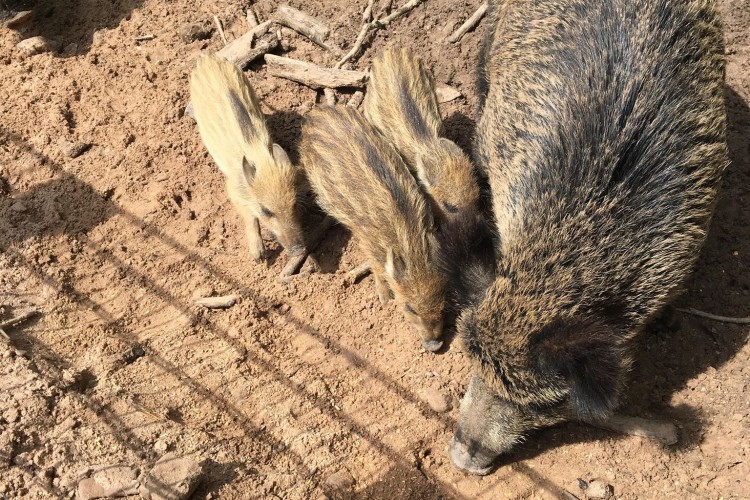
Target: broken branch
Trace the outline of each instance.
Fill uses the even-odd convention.
[[[368,4],[364,12],[363,13],[362,18],[363,22],[367,23],[368,22],[372,19],[374,0],[368,0]]]
[[[227,39],[221,22],[216,15],[215,16],[214,14],[213,19],[216,25],[220,35],[223,41],[225,46],[229,43]]]
[[[385,27],[394,20],[400,16],[420,5],[425,0],[411,0],[401,7],[382,19],[376,19],[371,22],[365,22],[362,27],[352,48],[336,63],[335,68],[339,68],[357,54],[361,49],[366,37],[369,32]]]
[[[680,308],[674,308],[678,311],[700,317],[716,321],[728,323],[739,324],[750,324],[750,317],[731,317],[716,315],[698,310],[693,308],[684,309]]]
[[[253,46],[253,40],[256,34],[260,31],[259,28],[266,30],[270,24],[263,23],[256,28],[235,40],[217,52],[217,55],[224,57],[242,69],[255,59],[278,47],[279,41],[275,33],[265,33],[259,36]]]
[[[456,31],[446,39],[451,43],[455,43],[461,40],[465,34],[476,26],[485,14],[488,8],[488,2],[484,1],[479,7]]]
[[[291,80],[313,88],[331,88],[352,87],[359,88],[363,87],[367,78],[367,73],[358,71],[345,70],[320,67],[313,64],[293,59],[278,56],[266,53],[265,58],[270,75]]]
[[[369,263],[364,263],[347,272],[346,282],[351,283],[355,283],[361,279],[372,271],[371,267]]]
[[[339,51],[326,43],[330,30],[322,21],[299,10],[287,5],[281,5],[275,15],[274,15],[276,22],[299,33],[325,49],[337,54]]]
[[[324,95],[326,100],[326,104],[330,106],[335,106],[336,102],[337,102],[336,95],[334,90],[330,88],[325,88],[324,91]]]

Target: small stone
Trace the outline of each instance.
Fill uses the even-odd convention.
[[[190,459],[177,456],[173,454],[163,456],[154,466],[145,478],[139,490],[140,495],[147,500],[180,500],[187,499],[193,492],[200,482],[203,473],[201,465]]]
[[[9,208],[14,211],[20,213],[27,212],[27,206],[20,202],[16,202]]]
[[[15,28],[30,21],[33,17],[33,11],[20,11],[14,16],[5,22],[4,24],[6,28]]]
[[[425,401],[434,412],[442,413],[450,411],[452,407],[445,395],[438,389],[433,387],[424,390],[423,393]]]
[[[194,121],[195,121],[195,117],[193,104],[192,101],[188,103],[183,112],[183,116],[186,116],[190,118]]]
[[[210,309],[223,309],[228,308],[232,306],[236,303],[237,299],[236,295],[229,295],[225,296],[204,297],[193,300],[195,304]]]
[[[287,304],[282,304],[279,308],[280,313],[284,314],[288,312],[290,310],[290,306]]]
[[[14,423],[15,422],[19,419],[20,415],[18,409],[14,408],[8,408],[2,415],[6,422],[10,423]]]
[[[179,32],[180,32],[180,36],[185,43],[190,43],[199,40],[205,40],[211,37],[213,33],[213,29],[210,23],[206,22],[202,23],[186,23],[181,26]]]
[[[596,479],[590,482],[586,488],[585,493],[588,499],[595,500],[604,500],[612,498],[614,495],[614,488],[609,484],[601,480]]]
[[[27,56],[30,56],[44,52],[52,51],[56,49],[56,44],[41,36],[37,36],[25,39],[24,39],[15,46],[21,53]]]
[[[76,142],[68,145],[66,149],[66,153],[68,157],[72,158],[76,158],[80,156],[91,148],[92,144],[85,142]]]
[[[444,84],[442,85],[438,85],[435,90],[439,103],[444,103],[452,101],[462,96],[461,92],[454,88]]]
[[[351,490],[356,482],[347,469],[341,469],[326,478],[324,482],[325,489],[330,491],[333,493],[345,493]]]
[[[107,497],[118,497],[134,495],[138,494],[138,487],[137,474],[135,470],[129,467],[123,466],[112,466],[103,468],[94,473],[92,477],[83,479],[78,483],[77,494],[77,498],[84,500]]]
[[[6,431],[0,435],[0,470],[7,467],[12,464],[13,456],[15,450],[13,437],[10,431]]]
[[[155,442],[155,443],[153,447],[155,451],[156,451],[161,454],[165,453],[168,449],[168,444],[165,440],[160,439]]]

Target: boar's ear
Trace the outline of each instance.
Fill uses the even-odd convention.
[[[254,180],[256,173],[256,167],[254,163],[243,156],[242,161],[242,171],[246,180],[248,184],[252,184]]]
[[[291,166],[293,165],[284,149],[278,144],[274,143],[272,147],[272,154],[274,159],[277,164],[287,166]]]
[[[428,175],[424,166],[423,155],[418,154],[416,158],[415,164],[416,176],[419,181],[425,188],[429,188],[431,186],[432,182]]]
[[[401,258],[395,255],[392,249],[388,248],[386,256],[386,261],[384,265],[384,269],[387,275],[389,276],[397,283],[401,282],[404,276],[405,266]]]
[[[601,419],[610,415],[618,403],[629,359],[623,344],[622,330],[614,325],[603,322],[560,320],[544,328],[537,340],[537,359],[542,372],[553,371],[567,382],[567,390],[573,409],[581,420]]]

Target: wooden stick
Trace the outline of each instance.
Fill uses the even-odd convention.
[[[364,263],[347,272],[346,281],[350,283],[354,283],[361,279],[372,271],[371,267],[369,263]]]
[[[658,441],[666,445],[674,445],[678,440],[677,431],[676,426],[672,423],[619,415],[615,415],[605,420],[596,420],[586,421],[586,423],[603,429],[612,431],[627,435],[638,436]]]
[[[364,86],[368,74],[364,72],[320,67],[313,64],[293,59],[278,56],[270,54],[264,55],[268,70],[271,75],[291,80],[316,89],[350,87],[360,88]]]
[[[282,5],[278,9],[274,16],[276,22],[299,33],[325,49],[335,53],[340,51],[326,43],[330,30],[323,22],[316,18],[299,10],[287,5]]]
[[[216,15],[215,16],[214,14],[213,19],[216,25],[220,35],[223,41],[225,46],[229,43],[224,32],[222,24]]]
[[[298,272],[311,252],[315,251],[318,246],[327,232],[336,222],[332,217],[326,216],[307,237],[306,246],[305,251],[291,255],[287,263],[280,274],[278,281],[285,284],[290,282],[294,279],[293,275]]]
[[[680,308],[675,308],[675,310],[685,313],[704,318],[716,321],[728,323],[739,324],[750,324],[750,317],[731,317],[716,315],[698,310],[693,308],[684,309]]]
[[[326,100],[326,104],[330,106],[335,106],[336,102],[337,102],[336,95],[334,90],[330,88],[325,88],[324,91],[324,95]]]
[[[471,17],[470,17],[453,33],[446,39],[451,43],[455,43],[461,40],[465,34],[476,26],[485,14],[488,8],[488,2],[484,1],[478,8]]]
[[[246,19],[250,30],[253,30],[253,28],[257,27],[259,23],[258,20],[257,15],[252,7],[248,7],[246,14]]]
[[[153,40],[157,37],[153,34],[145,34],[147,35],[143,35],[135,37],[134,40],[137,42],[148,41]]]
[[[374,0],[368,0],[368,4],[362,16],[362,20],[365,24],[366,23],[372,20],[373,14],[373,12]]]
[[[27,320],[40,313],[38,310],[32,310],[22,315],[5,321],[0,324],[0,329],[4,330],[13,327],[18,324]]]
[[[356,109],[359,107],[362,102],[364,98],[364,93],[359,90],[353,93],[346,106]]]
[[[265,32],[253,43],[253,39],[261,29],[267,31],[268,27],[271,23],[263,23],[253,30],[238,38],[217,52],[218,55],[224,57],[242,69],[255,59],[275,49],[279,46],[279,41],[275,33],[269,33]]]
[[[236,303],[237,299],[236,295],[228,295],[224,296],[206,297],[195,299],[194,302],[197,306],[198,305],[205,307],[209,309],[223,309],[228,308],[232,306]]]
[[[401,7],[382,19],[376,19],[371,22],[364,23],[352,48],[336,63],[335,68],[339,68],[357,54],[361,49],[367,35],[371,31],[385,27],[398,17],[408,12],[424,2],[424,0],[411,0]]]

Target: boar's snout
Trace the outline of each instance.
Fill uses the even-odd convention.
[[[459,428],[456,433],[450,445],[450,457],[453,464],[461,470],[471,474],[480,475],[486,475],[490,473],[492,469],[492,465],[496,455],[490,451],[483,448],[480,443],[470,439],[465,441]]]

